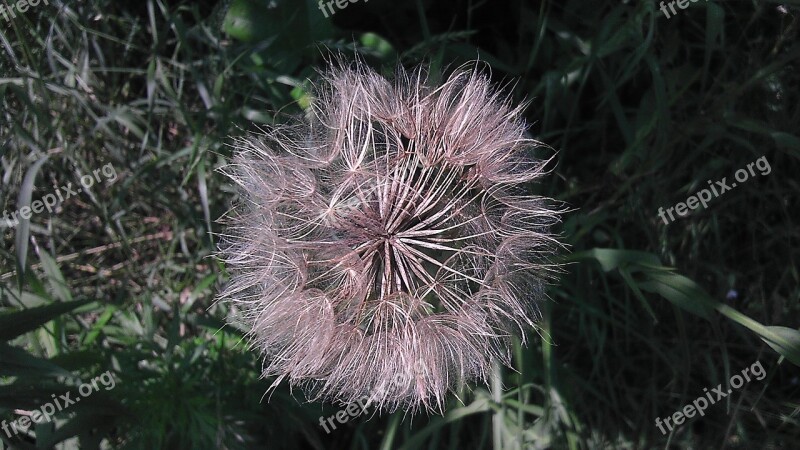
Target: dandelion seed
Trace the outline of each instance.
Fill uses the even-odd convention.
[[[549,231],[561,213],[550,200],[529,194],[530,183],[544,175],[548,159],[535,157],[546,146],[527,137],[520,107],[515,107],[474,68],[459,69],[440,86],[430,86],[423,70],[401,71],[392,83],[359,63],[352,67],[331,69],[325,76],[306,119],[236,140],[234,161],[223,170],[239,187],[242,200],[232,209],[220,251],[233,277],[220,298],[231,302],[249,328],[253,346],[265,355],[263,375],[304,388],[311,397],[349,403],[368,397],[381,409],[443,410],[448,392],[469,381],[486,382],[493,358],[509,363],[509,338],[516,334],[523,339],[540,315],[536,304],[544,299],[544,284],[557,268],[548,259],[560,246]]]

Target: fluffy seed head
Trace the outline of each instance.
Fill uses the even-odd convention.
[[[443,410],[447,392],[470,380],[486,381],[494,357],[508,364],[510,335],[524,336],[538,317],[537,302],[544,298],[543,285],[555,267],[547,261],[559,244],[548,231],[559,217],[550,200],[529,194],[531,182],[544,174],[547,160],[535,157],[542,144],[526,136],[526,125],[519,112],[475,68],[459,69],[440,86],[431,86],[423,69],[407,72],[400,69],[393,83],[360,64],[328,70],[315,93],[315,100],[305,118],[236,140],[234,161],[223,170],[239,187],[241,199],[230,213],[220,252],[233,276],[220,298],[230,301],[250,329],[252,343],[264,356],[263,375],[303,387],[311,397],[350,403],[367,398],[381,409]]]

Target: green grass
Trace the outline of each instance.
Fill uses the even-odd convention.
[[[313,0],[280,1],[270,10],[260,1],[165,1],[120,2],[90,0],[37,6],[0,27],[0,207],[12,212],[109,163],[118,176],[15,228],[0,222],[0,419],[12,420],[74,386],[111,369],[118,387],[92,396],[13,444],[19,448],[262,448],[383,449],[796,448],[800,443],[800,196],[800,48],[798,41],[800,2],[698,2],[667,20],[654,2],[398,1],[378,0],[349,5],[326,21]],[[533,135],[559,150],[557,167],[538,190],[572,205],[560,231],[570,247],[565,274],[553,287],[529,347],[514,346],[514,370],[502,368],[503,392],[472,385],[440,416],[377,415],[353,420],[327,435],[317,422],[340,407],[306,402],[282,384],[269,398],[263,396],[272,380],[260,380],[260,358],[248,349],[241,330],[223,325],[228,311],[213,298],[227,275],[214,257],[216,222],[234,200],[234,190],[217,170],[230,156],[229,138],[302,112],[309,102],[308,82],[330,54],[357,55],[388,74],[398,62],[411,66],[423,61],[444,72],[479,56],[516,101],[531,100],[526,113]],[[749,180],[686,217],[665,226],[656,211],[671,206],[762,156],[768,159],[773,172]],[[753,381],[664,437],[654,421],[668,416],[758,360],[768,372],[765,380]]]

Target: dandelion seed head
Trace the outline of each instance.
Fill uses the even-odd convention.
[[[367,397],[381,409],[443,410],[448,392],[469,381],[486,382],[494,358],[508,364],[510,336],[523,338],[539,317],[537,304],[545,298],[544,285],[557,267],[548,261],[560,246],[550,231],[561,213],[550,200],[530,194],[531,184],[545,174],[549,158],[536,157],[547,146],[526,136],[527,125],[521,117],[521,107],[514,107],[476,67],[458,69],[438,87],[428,82],[425,70],[400,71],[392,82],[360,64],[333,68],[324,74],[306,118],[235,140],[234,160],[223,170],[238,186],[241,199],[229,213],[220,252],[232,276],[220,298],[231,303],[250,331],[251,344],[264,355],[263,375],[304,388],[310,397],[348,403]]]

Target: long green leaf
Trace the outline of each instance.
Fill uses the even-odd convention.
[[[59,303],[55,303],[45,306],[0,315],[0,341],[7,341],[15,338],[25,333],[33,330],[62,315],[79,307],[87,304],[93,301],[88,299],[69,302]]]
[[[35,180],[37,173],[48,157],[44,156],[33,164],[27,171],[22,183],[19,194],[17,204],[18,210],[30,207],[31,203]],[[21,275],[25,272],[30,231],[30,217],[26,219],[20,215],[19,220],[19,224],[16,233],[16,243],[18,271]]]
[[[29,377],[29,376],[62,377],[72,377],[71,373],[63,368],[45,359],[38,358],[19,348],[13,347],[6,344],[0,344],[0,372],[0,376]]]
[[[603,270],[607,272],[617,269],[624,273],[623,277],[628,284],[635,282],[628,272],[635,270],[637,264],[648,279],[638,282],[639,288],[648,292],[657,293],[677,306],[695,315],[711,320],[713,310],[759,335],[770,347],[793,363],[800,366],[800,331],[784,327],[766,326],[708,295],[699,285],[689,278],[674,272],[671,268],[659,265],[657,256],[643,252],[609,249],[595,249],[573,255],[571,259],[593,259],[599,262]]]

